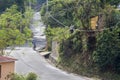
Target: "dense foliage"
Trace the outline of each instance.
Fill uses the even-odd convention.
[[[119,33],[115,30],[111,31],[107,30],[108,31],[104,31],[99,34],[97,40],[97,45],[96,43],[97,48],[96,46],[96,51],[94,51],[93,55],[93,59],[94,61],[100,69],[104,71],[106,70],[110,70],[114,72],[114,71],[119,72],[120,72],[120,40],[118,34]]]
[[[65,57],[69,57],[77,54],[82,53],[83,49],[82,51],[83,48],[82,41],[83,36],[82,35],[84,34],[79,31],[76,31],[72,34],[69,33],[70,36],[65,39],[62,39],[61,43],[60,44],[60,48],[59,52],[61,53],[60,56]],[[62,53],[63,53],[63,54],[62,55]]]
[[[58,28],[53,28],[49,26],[48,27],[45,32],[46,33],[47,41],[47,46],[48,50],[51,50],[52,46],[51,43],[52,45],[52,41],[56,40],[60,42],[63,40],[69,39],[67,38],[71,36],[70,35],[67,27],[66,28],[56,27]]]
[[[29,23],[31,18],[29,17],[33,14],[31,12],[29,13],[30,12],[26,10],[26,11],[23,15],[22,13],[18,11],[18,7],[15,5],[11,6],[11,7],[6,9],[4,13],[0,15],[0,47],[1,51],[4,51],[2,50],[8,46],[17,45],[19,45],[25,43],[26,40],[31,37],[31,30],[29,28]]]
[[[120,3],[120,1],[118,0],[100,0],[102,6],[105,6],[103,5],[109,4],[114,6],[118,6]]]
[[[11,7],[13,5],[17,5],[18,6],[18,10],[24,12],[25,11],[25,7],[29,5],[30,5],[31,2],[31,5],[36,3],[36,0],[0,0],[0,12],[7,10],[5,9]]]
[[[92,72],[90,71],[90,75],[93,72],[99,71],[103,71],[105,72],[107,71],[113,73],[119,73],[120,65],[120,56],[119,58],[120,50],[120,43],[119,39],[120,33],[120,11],[117,10],[116,7],[120,2],[120,0],[74,0],[66,0],[68,1],[62,0],[49,0],[48,5],[48,12],[47,10],[47,6],[45,5],[41,8],[41,12],[42,18],[45,24],[50,25],[52,30],[47,31],[47,37],[49,37],[52,35],[50,33],[57,35],[52,37],[52,39],[58,36],[64,37],[63,36],[56,33],[56,31],[58,32],[62,32],[53,28],[59,26],[59,27],[63,26],[63,27],[67,26],[74,25],[75,29],[74,33],[70,34],[71,33],[68,33],[70,36],[64,39],[62,38],[59,42],[59,37],[57,41],[60,43],[60,47],[59,52],[60,50],[59,62],[68,70],[69,70],[73,71],[77,73],[82,72],[82,70],[87,73],[89,72],[89,70],[93,69],[95,69],[94,71],[92,70]],[[99,17],[99,19],[97,23],[97,27],[98,27],[96,31],[92,31],[91,26],[91,18],[97,16]],[[86,69],[90,69],[87,71],[86,70]],[[68,29],[67,29],[68,31],[70,30]]]
[[[74,0],[76,1],[70,0],[67,1],[63,0],[51,0],[48,2],[48,6],[47,5],[43,5],[41,11],[41,15],[44,17],[42,17],[44,22],[46,23],[44,24],[47,24],[51,26],[70,26],[72,24],[76,26],[74,27],[86,29],[90,29],[90,18],[94,16],[99,16],[101,14],[105,14],[107,17],[110,16],[113,7],[110,6],[110,3],[115,3],[112,5],[118,5],[118,4],[120,1],[118,0],[114,1],[112,0],[108,1],[110,0],[84,0],[86,1],[82,0]],[[48,7],[48,11],[47,10]],[[107,10],[107,14],[106,12]]]
[[[62,21],[63,24],[68,25],[70,24],[70,20],[71,22],[73,18],[72,16],[72,13],[71,13],[68,11],[62,9],[67,9],[65,8],[70,7],[70,4],[71,6],[73,1],[68,0],[70,1],[60,0],[51,0],[53,1],[49,1],[48,10],[51,15],[54,16],[54,18],[59,19],[57,20]],[[49,18],[50,15],[49,14],[45,14],[46,12],[46,8],[48,7],[44,5],[41,10],[41,14],[43,17],[45,24],[49,24],[51,26],[58,26],[56,25],[60,26],[61,24],[56,23],[56,21],[50,17]],[[64,23],[63,21],[64,19]],[[44,17],[45,16],[47,17]]]
[[[9,79],[10,80],[37,80],[37,75],[36,74],[31,72],[32,73],[30,73],[26,76],[21,75],[17,74],[11,74],[6,77],[7,80]]]

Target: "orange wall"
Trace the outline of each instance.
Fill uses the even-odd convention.
[[[14,73],[14,68],[15,62],[13,61],[14,62],[1,63],[0,62],[1,68],[1,76],[0,80],[5,80],[5,78],[8,74],[13,73]]]
[[[98,20],[98,16],[91,18],[91,29],[94,29],[92,30],[96,29],[97,22]]]

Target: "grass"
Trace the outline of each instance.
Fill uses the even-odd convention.
[[[92,80],[120,80],[120,74],[118,74],[110,72],[101,72],[94,66],[87,66],[89,65],[85,66],[84,66],[82,61],[79,61],[79,63],[75,61],[78,61],[76,60],[78,57],[79,56],[75,56],[70,58],[65,58],[59,59],[59,64],[58,62],[57,66],[62,69],[71,73],[74,73],[79,75],[86,76],[92,78]]]

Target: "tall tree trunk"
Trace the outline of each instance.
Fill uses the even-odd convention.
[[[4,49],[2,49],[4,48],[0,49],[0,55],[4,55]]]

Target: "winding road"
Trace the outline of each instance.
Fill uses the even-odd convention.
[[[37,74],[39,78],[37,79],[40,80],[94,80],[83,76],[81,76],[75,75],[71,73],[68,73],[57,68],[48,63],[43,56],[41,56],[38,52],[34,51],[30,45],[26,44],[26,45],[20,47],[16,47],[15,50],[14,49],[10,55],[18,59],[18,61],[16,61],[15,68],[16,73],[23,74],[27,74],[29,72],[33,72]],[[44,34],[45,26],[41,21],[41,18],[39,12],[35,12],[33,18],[33,20],[31,24],[31,27],[30,27],[32,31],[34,36],[33,39],[35,39],[37,44],[37,49],[44,47],[46,44],[46,38]]]

